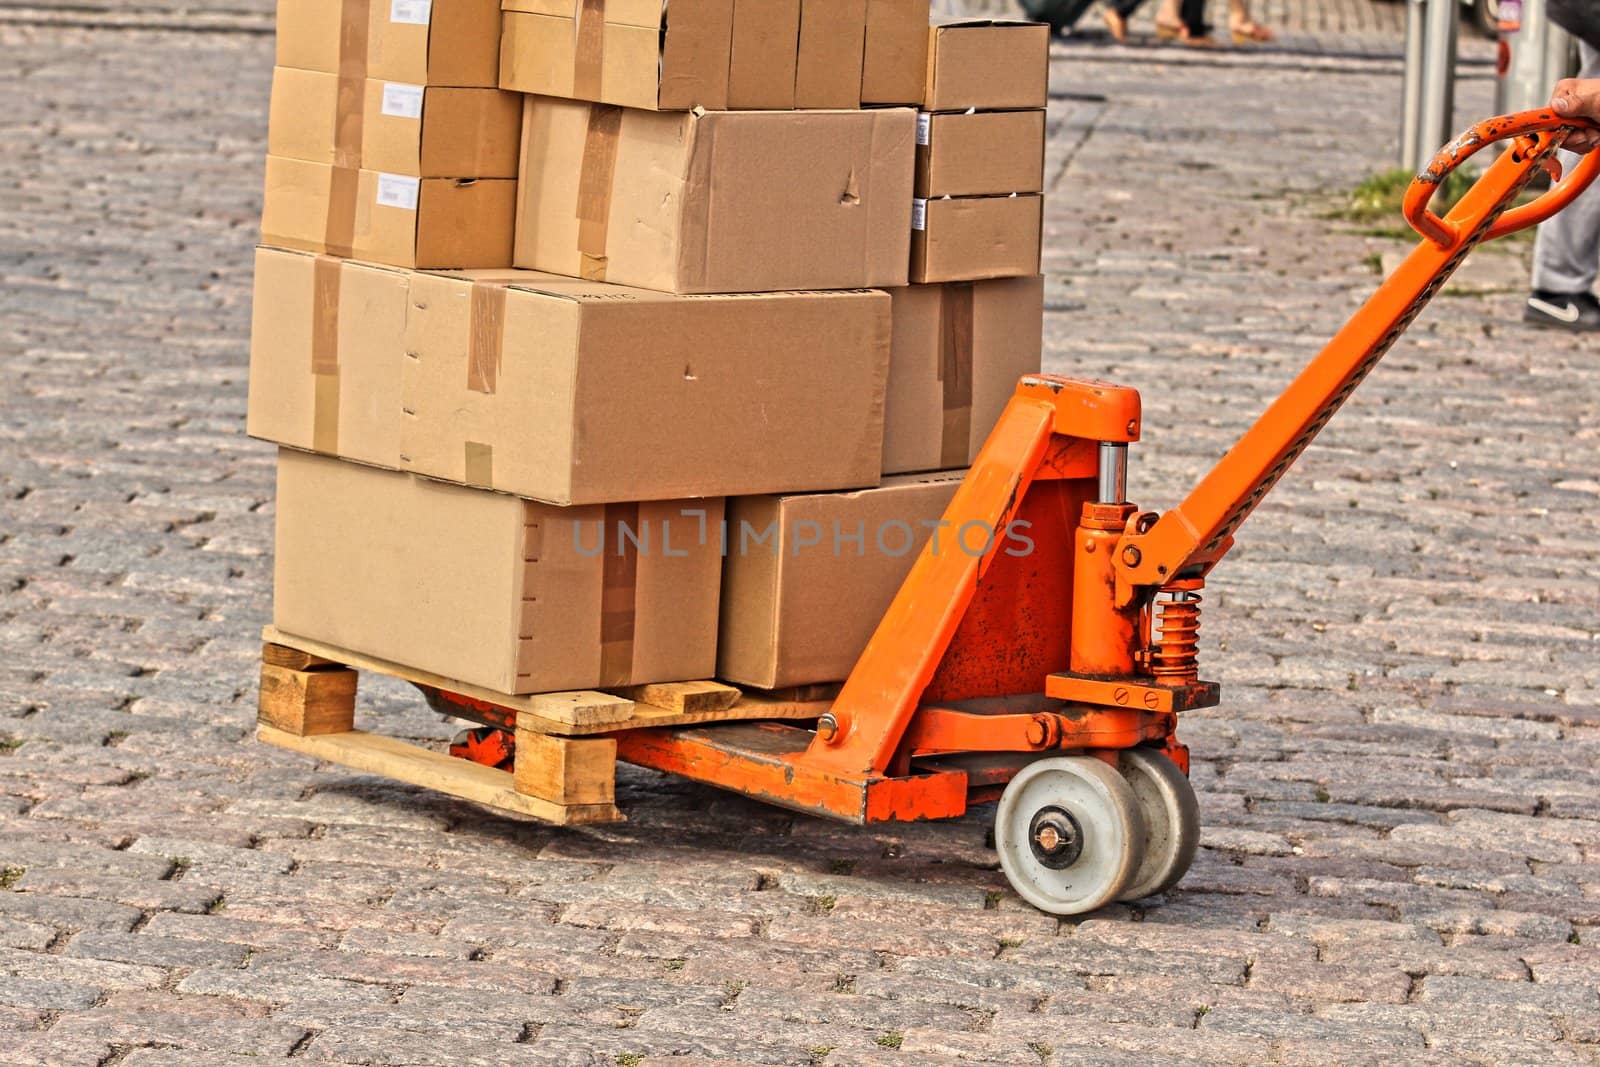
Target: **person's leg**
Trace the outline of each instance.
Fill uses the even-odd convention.
[[[1021,5],[1030,18],[1048,23],[1056,34],[1062,33],[1071,28],[1092,4],[1095,0],[1021,0]]]
[[[1591,293],[1600,272],[1600,183],[1589,188],[1564,210],[1538,228],[1535,244],[1532,283],[1534,294],[1525,316],[1529,321],[1551,320],[1550,325],[1600,327],[1600,310],[1593,317],[1585,312],[1592,300],[1568,301],[1553,299]],[[1600,52],[1581,42],[1582,78],[1600,77]],[[1570,170],[1580,158],[1574,153],[1560,152],[1563,169]]]

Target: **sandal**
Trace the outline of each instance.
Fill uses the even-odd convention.
[[[1273,40],[1275,35],[1271,29],[1250,20],[1246,20],[1242,22],[1230,25],[1230,32],[1233,43],[1237,45],[1263,43]]]
[[[1110,7],[1104,7],[1101,12],[1107,25],[1111,37],[1117,44],[1126,44],[1128,39],[1127,26],[1126,20],[1121,13]]]
[[[1196,35],[1185,25],[1166,23],[1158,20],[1155,27],[1157,39],[1161,41],[1176,41],[1191,47],[1213,47],[1216,43],[1207,31]]]

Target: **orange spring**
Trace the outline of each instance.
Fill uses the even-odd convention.
[[[1203,579],[1184,579],[1171,582],[1159,591],[1155,604],[1150,662],[1151,675],[1165,682],[1192,682],[1198,680],[1198,632],[1200,624]]]

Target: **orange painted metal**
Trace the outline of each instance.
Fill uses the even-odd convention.
[[[929,705],[921,706],[906,736],[906,743],[914,756],[935,755],[968,752],[1020,752],[1059,749],[1122,749],[1150,741],[1162,741],[1175,730],[1174,714],[1138,708],[1077,708],[1061,711],[1039,711],[1032,714],[983,714]]]
[[[1047,676],[1045,692],[1049,698],[1106,707],[1141,707],[1152,711],[1179,712],[1214,706],[1220,701],[1220,688],[1217,683],[1202,681],[1178,685],[1161,684],[1152,679],[1123,678],[1111,679],[1086,677],[1065,673]]]
[[[1141,643],[1141,605],[1135,602],[1119,605],[1115,596],[1116,581],[1115,558],[1125,525],[1136,509],[1132,504],[1085,503],[1076,533],[1075,573],[1072,601],[1072,630],[1075,636],[1070,649],[1070,670],[1077,674],[1123,678],[1135,672],[1135,658]]]

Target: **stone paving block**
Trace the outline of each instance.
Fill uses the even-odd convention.
[[[18,1067],[99,1067],[111,1054],[110,1046],[91,1038],[58,1038],[53,1034],[40,1036],[26,1036],[18,1043],[7,1049],[8,1062]]]

